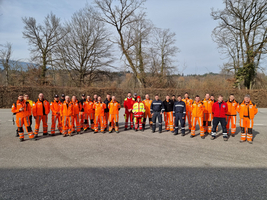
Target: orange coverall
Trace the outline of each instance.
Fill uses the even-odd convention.
[[[62,105],[61,101],[58,101],[58,103],[55,99],[52,103],[51,101],[50,108],[52,112],[52,121],[51,130],[51,134],[55,134],[56,121],[57,122],[58,120],[58,128],[61,134],[62,132],[62,120],[60,115],[61,103]]]
[[[72,102],[67,103],[65,100],[61,107],[61,111],[60,112],[62,117],[63,131],[63,135],[67,135],[67,134],[71,135],[73,131],[73,120],[74,110],[74,106]]]
[[[152,124],[153,124],[152,120],[152,116],[150,110],[151,105],[152,101],[153,100],[148,99],[144,99],[146,100],[143,100],[143,103],[145,107],[145,110],[143,122],[143,129],[145,129],[145,127],[147,116],[149,119],[149,123],[151,128],[152,128]]]
[[[50,111],[50,105],[48,101],[44,99],[45,100],[41,101],[38,99],[34,104],[33,102],[32,112],[35,119],[35,130],[34,134],[37,135],[38,135],[40,124],[41,120],[43,123],[43,134],[46,135],[48,131],[48,124],[47,126],[48,115]]]
[[[244,141],[252,141],[253,139],[253,134],[252,130],[254,121],[254,117],[257,113],[258,111],[256,104],[252,103],[251,101],[247,104],[243,101],[242,103],[238,105],[237,110],[239,113],[240,118],[241,136],[241,140]]]
[[[21,101],[17,100],[12,106],[12,113],[16,114],[16,124],[18,128],[19,137],[20,139],[24,139],[24,136],[23,125],[25,126],[28,133],[30,139],[34,138],[34,134],[33,134],[31,126],[30,127],[29,113],[31,113],[31,107],[29,103],[24,100]],[[21,107],[25,109],[23,111],[19,111]]]
[[[230,121],[231,123],[231,134],[234,135],[235,135],[236,131],[236,119],[238,103],[236,100],[231,101],[229,100],[225,103],[227,103],[228,109],[226,120],[227,124],[226,126],[227,130],[227,133],[229,133]]]
[[[204,113],[203,103],[201,101],[197,102],[195,100],[191,107],[192,109],[192,124],[191,135],[194,136],[195,136],[195,131],[196,123],[198,122],[200,129],[200,136],[204,136],[203,119],[203,111]]]
[[[82,124],[80,124],[79,114],[82,109],[82,105],[81,104],[77,99],[76,102],[72,102],[74,107],[73,120],[73,130],[74,132],[76,128],[76,132],[79,133],[80,133]],[[75,125],[76,123],[76,127]]]
[[[188,121],[189,131],[191,131],[192,125],[192,108],[193,100],[189,98],[185,98],[181,100],[186,104],[186,109],[185,122],[186,124],[186,117]]]
[[[214,102],[209,99],[207,100],[205,99],[201,102],[203,103],[204,111],[203,121],[204,131],[206,133],[211,133],[212,129],[212,124],[211,124],[213,117],[212,111],[212,107],[214,103]]]
[[[118,122],[119,120],[119,111],[121,107],[119,103],[116,101],[112,101],[108,104],[109,112],[109,132],[111,132],[114,126],[115,123],[115,131],[118,132],[119,128]]]
[[[98,132],[98,127],[100,123],[101,128],[101,132],[104,132],[105,128],[105,118],[104,109],[106,108],[106,104],[102,102],[99,102],[95,103],[93,107],[95,111],[95,121],[94,119],[95,130],[93,131]]]
[[[91,130],[94,130],[94,114],[95,112],[93,106],[94,106],[94,102],[92,101],[87,101],[87,99],[85,103],[84,101],[84,123],[83,127],[85,131],[88,127],[89,129],[89,123],[88,118],[89,118],[91,126]]]

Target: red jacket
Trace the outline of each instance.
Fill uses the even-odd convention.
[[[124,103],[125,113],[128,113],[128,109],[133,109],[133,104],[135,103],[135,99],[133,98],[128,98],[128,97],[124,99]]]
[[[225,118],[228,111],[228,107],[226,102],[222,101],[221,104],[221,105],[217,102],[214,103],[212,109],[213,114],[214,112],[214,117],[223,118]]]

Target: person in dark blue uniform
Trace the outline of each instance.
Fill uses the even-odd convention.
[[[156,93],[155,97],[155,101],[154,99],[152,103],[151,104],[150,110],[151,112],[153,125],[152,128],[152,133],[154,133],[156,129],[156,120],[158,117],[159,127],[159,133],[162,133],[162,113],[165,111],[163,103],[160,99],[159,101],[159,97]]]
[[[178,100],[174,102],[174,105],[173,110],[175,121],[175,131],[174,135],[178,135],[178,132],[179,122],[180,120],[181,128],[182,136],[185,136],[185,120],[186,110],[186,106],[184,102],[183,103],[181,95],[178,95],[177,99]]]

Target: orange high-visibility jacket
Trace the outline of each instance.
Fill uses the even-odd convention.
[[[204,109],[204,113],[212,113],[212,109],[214,102],[209,99],[208,100],[204,99],[202,101]]]
[[[62,103],[60,112],[61,116],[66,117],[64,116],[69,117],[74,115],[74,106],[72,102],[67,103],[65,100],[64,103]]]
[[[29,112],[31,112],[31,107],[29,103],[24,100],[22,101],[17,100],[12,106],[12,113],[16,114],[17,117],[20,118],[29,116]],[[19,111],[23,106],[24,110],[23,111]]]
[[[87,114],[93,113],[94,112],[94,108],[93,107],[94,103],[95,102],[86,100],[83,105],[84,109],[84,112]]]
[[[74,102],[72,102],[74,107],[74,115],[80,114],[78,113],[81,111],[82,107],[81,103],[77,100]]]
[[[231,101],[229,100],[225,103],[227,103],[228,109],[227,115],[230,116],[236,116],[237,112],[238,102],[235,100]]]
[[[55,100],[51,102],[50,106],[51,112],[52,110],[52,115],[56,115],[60,114],[61,105],[62,105],[61,101],[58,101],[58,102]]]
[[[145,112],[148,114],[150,114],[150,110],[152,102],[153,101],[149,99],[145,99],[144,101],[143,99],[143,103],[145,107]]]
[[[185,98],[181,100],[186,104],[186,111],[192,112],[192,108],[193,100],[189,98]]]
[[[32,112],[34,117],[35,116],[39,116],[48,115],[50,111],[50,105],[48,101],[44,99],[45,100],[41,101],[38,99],[37,101],[33,103]]]
[[[119,114],[119,111],[121,107],[119,103],[116,101],[113,102],[112,100],[108,105],[109,110],[109,114]]]
[[[95,103],[93,107],[95,111],[95,115],[100,116],[104,116],[104,111],[106,108],[106,104],[102,102],[98,102],[96,103]]]
[[[257,105],[250,101],[247,105],[246,105],[244,101],[242,103],[238,105],[237,110],[241,119],[245,118],[243,117],[248,117],[250,119],[254,119],[254,116],[257,114],[258,110]]]
[[[192,117],[203,117],[204,108],[203,107],[203,103],[201,101],[197,102],[195,100],[191,107],[192,113]]]

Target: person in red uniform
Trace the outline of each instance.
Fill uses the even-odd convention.
[[[135,104],[135,99],[131,97],[131,92],[128,92],[128,97],[124,99],[124,105],[123,103],[125,110],[125,130],[127,130],[128,126],[128,121],[130,117],[130,129],[134,128],[133,127],[133,115],[132,111],[134,102]]]

